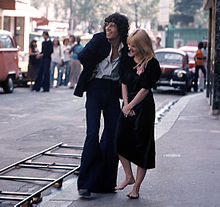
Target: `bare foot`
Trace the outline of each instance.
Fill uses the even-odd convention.
[[[139,197],[139,192],[135,190],[133,190],[126,196],[132,199],[138,199]]]
[[[126,179],[119,185],[115,187],[115,190],[123,190],[127,185],[131,185],[135,183],[135,182],[134,178],[129,178],[131,179]]]

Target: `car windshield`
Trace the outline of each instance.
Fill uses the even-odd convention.
[[[5,35],[0,35],[0,46],[3,48],[13,48],[13,45],[12,40],[9,36]]]
[[[162,63],[166,63],[176,65],[181,65],[182,63],[183,58],[181,54],[165,52],[160,52],[156,53],[156,56],[159,62]]]

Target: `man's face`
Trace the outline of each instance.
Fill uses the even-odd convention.
[[[120,38],[118,31],[117,26],[114,22],[106,22],[105,25],[106,38],[109,40],[114,40]]]
[[[42,35],[45,40],[47,40],[48,36],[45,34]]]

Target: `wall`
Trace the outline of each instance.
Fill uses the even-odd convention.
[[[208,29],[202,28],[180,28],[168,27],[168,29],[166,31],[166,42],[165,46],[167,47],[176,48],[181,47],[179,46],[190,45],[197,46],[199,41],[201,41],[206,38],[207,38],[208,34]],[[181,45],[178,44],[180,43]]]

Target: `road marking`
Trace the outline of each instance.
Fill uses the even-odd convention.
[[[179,154],[164,154],[163,157],[173,158],[177,158],[178,156],[178,158],[182,156]]]

